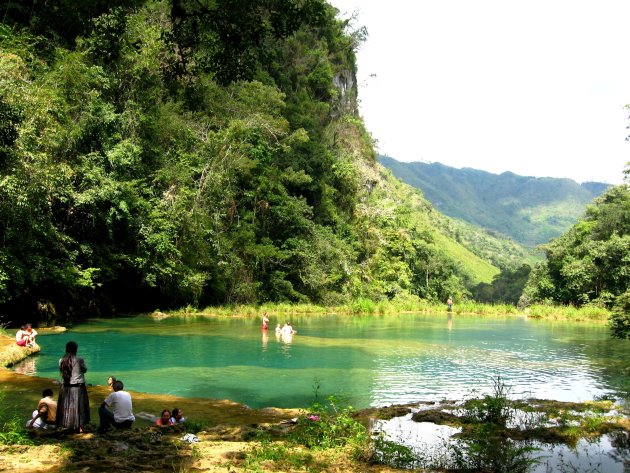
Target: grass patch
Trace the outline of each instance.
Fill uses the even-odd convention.
[[[533,305],[528,308],[526,312],[531,318],[536,318],[573,321],[577,322],[590,321],[608,321],[611,314],[608,310],[600,307],[586,306],[578,308],[572,306],[546,305]]]
[[[5,393],[0,393],[0,445],[33,445],[33,441],[31,439],[25,426],[25,420],[22,420],[14,414],[15,410],[13,406],[7,404],[5,397]]]
[[[273,441],[263,436],[260,440],[259,444],[251,448],[246,457],[244,464],[246,471],[266,471],[269,466],[273,465],[275,470],[286,471],[292,471],[304,468],[308,471],[320,471],[326,466],[317,464],[312,453],[306,450],[287,443],[283,441]]]
[[[231,305],[206,307],[201,309],[188,306],[169,313],[169,315],[180,316],[254,317],[262,317],[264,312],[272,316],[289,318],[294,315],[305,315],[309,314],[320,315],[330,314],[353,315],[378,315],[414,312],[429,314],[443,314],[447,312],[446,303],[423,300],[414,295],[400,295],[393,299],[376,301],[366,298],[358,298],[345,304],[336,306],[322,306],[314,304],[303,304],[269,303],[261,305]],[[537,319],[562,320],[576,322],[607,322],[612,314],[607,309],[593,306],[577,307],[546,304],[533,305],[521,310],[514,305],[501,303],[493,304],[470,301],[456,301],[451,312],[457,315],[497,316],[507,316],[522,315]]]
[[[331,451],[336,462],[363,462],[372,456],[371,441],[367,428],[353,417],[354,411],[352,407],[341,407],[332,396],[323,404],[315,402],[309,410],[301,413],[294,427],[280,439],[273,441],[267,432],[261,431],[257,434],[258,444],[247,453],[245,461],[246,471],[296,471],[328,471],[326,458],[330,458]]]

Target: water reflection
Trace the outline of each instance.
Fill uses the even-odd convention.
[[[541,443],[536,445],[541,450],[533,456],[541,462],[530,470],[533,473],[568,472],[590,472],[623,473],[627,472],[628,458],[617,458],[611,445],[611,436],[604,435],[599,438],[593,439],[580,439],[573,448],[566,445],[553,445]]]
[[[267,351],[268,339],[268,331],[266,330],[262,330],[262,350],[263,352]]]
[[[283,332],[280,336],[282,344],[282,351],[285,357],[290,358],[292,355],[291,351],[291,347],[293,340],[293,335],[294,334],[290,333]]]
[[[613,447],[610,452],[610,456],[624,465],[625,471],[630,471],[630,432],[624,431],[620,431],[609,434],[612,447]]]
[[[589,472],[626,473],[630,465],[628,450],[629,433],[625,432],[610,433],[594,439],[580,439],[574,447],[561,444],[548,444],[535,441],[531,445],[526,442],[504,443],[504,447],[514,449],[514,445],[534,447],[533,451],[524,454],[537,461],[527,471],[532,473],[571,472]],[[401,417],[395,417],[389,420],[376,420],[371,426],[371,432],[376,435],[381,435],[384,439],[410,448],[420,463],[409,467],[430,467],[432,462],[437,460],[438,466],[447,466],[439,463],[448,459],[454,445],[459,441],[456,436],[462,429],[425,422],[414,422],[411,413]],[[495,448],[502,448],[500,443]]]
[[[448,314],[447,323],[447,328],[449,331],[452,330],[453,326],[453,320],[452,313],[450,313]]]
[[[37,374],[37,365],[36,363],[37,357],[30,357],[26,359],[15,365],[13,369],[17,372],[25,375],[29,375],[33,376]]]

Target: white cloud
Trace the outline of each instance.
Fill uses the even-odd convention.
[[[623,108],[630,100],[630,61],[626,59],[630,30],[626,24],[630,16],[630,2],[623,0],[578,1],[562,0],[388,0],[331,0],[345,18],[355,10],[359,15],[356,26],[368,26],[369,37],[358,55],[361,110],[369,130],[378,141],[380,152],[404,161],[437,161],[456,167],[471,167],[498,173],[508,170],[522,175],[568,177],[580,182],[591,180],[621,183],[625,165],[630,159],[630,143],[625,141],[629,112]]]

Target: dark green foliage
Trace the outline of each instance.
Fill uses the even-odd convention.
[[[7,166],[11,160],[13,155],[13,146],[18,137],[18,128],[22,119],[20,111],[8,103],[0,96],[0,167]]]
[[[379,160],[382,164],[391,169],[395,176],[421,190],[429,201],[445,214],[506,235],[529,248],[544,243],[566,231],[579,217],[590,202],[611,186],[601,183],[587,183],[580,185],[570,179],[542,178],[519,176],[508,172],[498,175],[468,168],[458,169],[435,163],[403,163],[382,155]]]
[[[526,264],[515,270],[504,270],[494,278],[491,284],[485,283],[481,283],[472,289],[472,294],[474,299],[480,302],[493,303],[504,303],[516,305],[528,280],[529,275],[531,271],[531,267]]]
[[[391,196],[392,178],[379,176],[371,140],[356,112],[355,52],[364,31],[347,32],[348,22],[335,18],[335,9],[322,0],[273,0],[73,2],[34,2],[29,13],[14,2],[4,8],[7,25],[0,25],[0,152],[5,157],[0,168],[0,310],[28,315],[39,311],[42,318],[59,317],[195,305],[276,301],[336,304],[367,297],[375,301],[413,294],[440,300],[450,294],[463,296],[476,273],[451,255],[460,248],[444,233],[439,238],[452,244],[451,253],[438,246],[428,203],[417,196],[415,204],[403,203],[408,195]],[[490,275],[496,269],[479,262]]]
[[[618,338],[623,338],[630,339],[630,291],[627,291],[616,298],[611,317],[611,323],[613,335]]]
[[[240,80],[251,80],[264,57],[264,46],[267,40],[285,38],[296,31],[303,24],[317,25],[324,22],[327,5],[321,0],[308,0],[304,1],[292,0],[225,0],[205,1],[173,0],[170,15],[174,30],[166,36],[178,53],[177,63],[173,67],[178,71],[196,74],[200,72],[211,72],[218,83],[224,85]]]
[[[127,18],[122,8],[115,8],[108,13],[95,18],[92,22],[92,26],[90,34],[86,42],[87,47],[94,60],[106,65],[113,61],[118,60],[124,43],[122,40],[127,26],[126,22]]]
[[[28,1],[14,0],[7,0],[0,9],[0,16],[6,24],[27,28],[32,34],[43,35],[61,39],[65,44],[73,44],[77,36],[84,34],[89,29],[91,20],[110,10],[120,6],[133,7],[141,3],[141,0],[57,0],[53,1],[37,0]]]
[[[292,441],[312,449],[326,449],[350,446],[361,449],[367,444],[369,437],[366,427],[352,417],[354,410],[351,406],[345,407],[340,406],[334,397],[329,397],[325,404],[315,403],[308,412],[300,416],[296,427],[291,436]]]

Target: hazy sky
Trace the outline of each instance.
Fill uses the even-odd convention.
[[[356,11],[359,17],[354,26],[367,26],[369,35],[358,54],[360,109],[369,130],[377,141],[379,152],[401,161],[435,161],[458,168],[470,167],[496,173],[508,171],[527,176],[569,177],[579,182],[593,180],[617,184],[622,182],[624,165],[630,160],[630,143],[624,140],[628,136],[630,92],[630,0],[329,0],[346,18]]]

